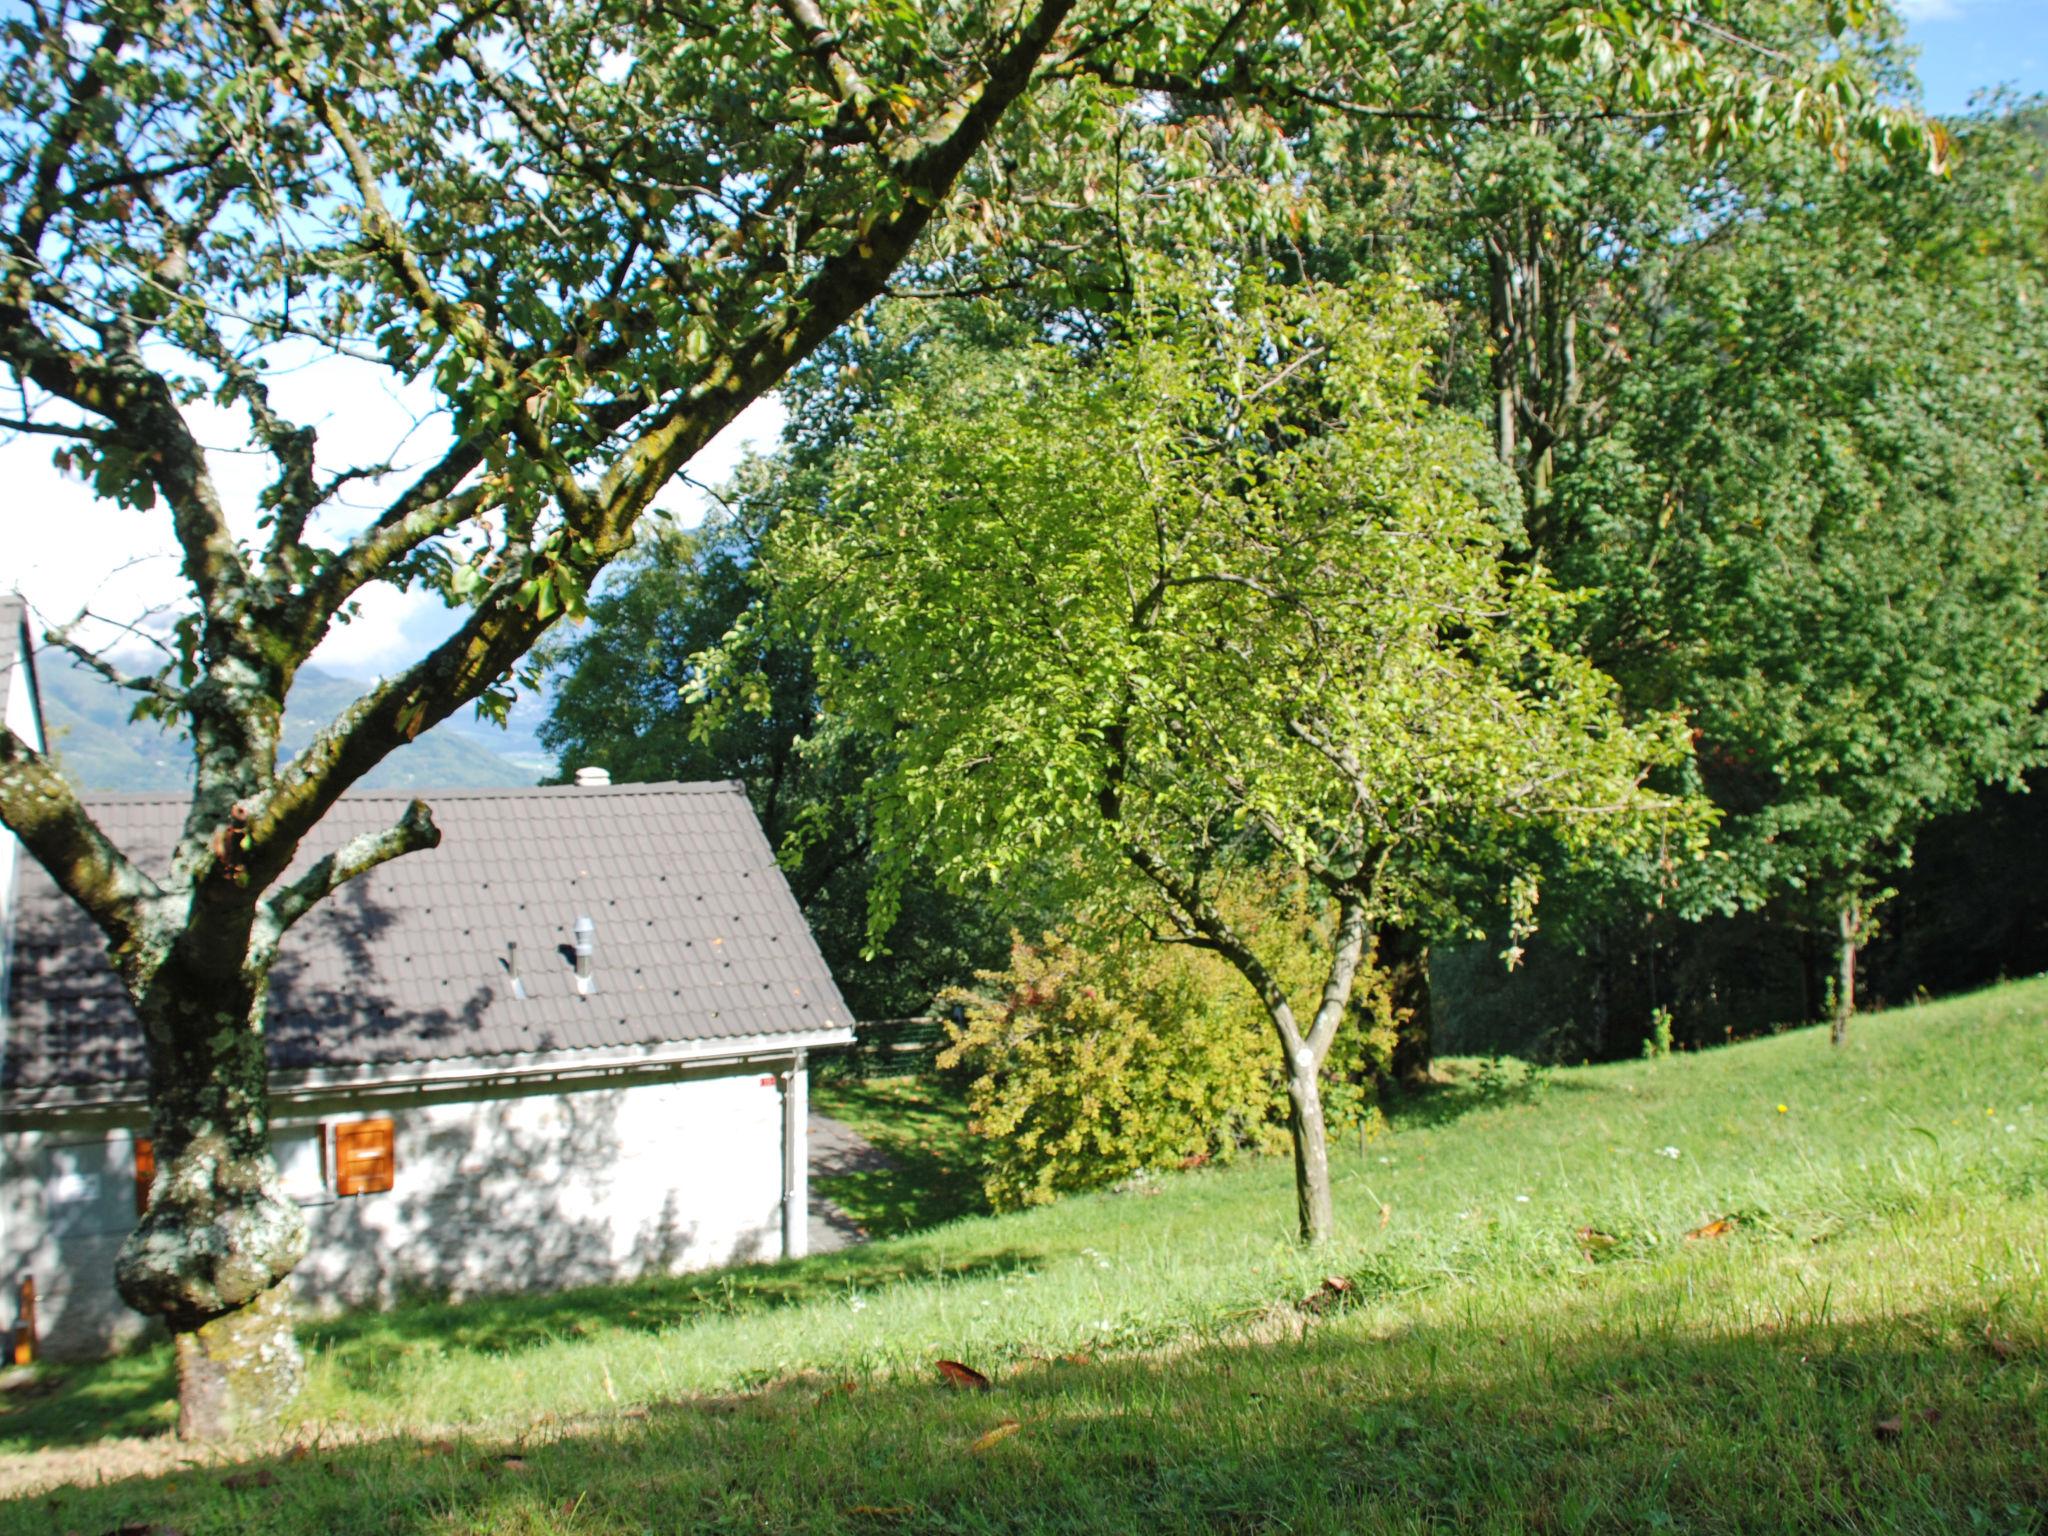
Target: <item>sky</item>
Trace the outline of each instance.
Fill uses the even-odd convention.
[[[1921,49],[1918,67],[1927,108],[1941,115],[1964,112],[1974,91],[2005,84],[2025,93],[2048,93],[2048,0],[1899,0],[1898,8],[1907,20],[1909,40]]]
[[[85,487],[52,469],[48,440],[0,441],[0,591],[19,590],[45,624],[64,622],[87,605],[95,612],[129,620],[180,595],[176,557],[161,513],[145,514],[96,502]],[[2024,93],[2048,92],[2048,0],[1898,0],[1911,42],[1918,46],[1926,107],[1941,115],[1962,112],[1978,90],[2006,84]],[[322,467],[378,460],[412,430],[405,457],[415,464],[429,459],[434,446],[434,430],[413,428],[419,402],[397,394],[377,371],[363,365],[323,360],[273,379],[280,407],[321,429]],[[314,663],[347,676],[372,677],[407,665],[454,625],[454,616],[430,595],[376,588],[367,595],[361,617],[329,635]],[[773,398],[758,401],[700,454],[688,472],[693,479],[716,486],[748,449],[772,446],[785,415]],[[237,530],[252,534],[265,461],[222,451],[212,458]],[[678,483],[658,503],[686,523],[702,516],[702,493]],[[241,438],[238,423],[222,414],[199,414],[201,434],[222,449]],[[337,537],[366,514],[367,503],[331,514],[324,530]]]

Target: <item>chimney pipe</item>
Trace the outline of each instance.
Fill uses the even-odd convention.
[[[580,788],[610,787],[612,781],[608,769],[600,766],[586,766],[576,769],[574,776],[574,784]]]
[[[573,927],[574,940],[576,988],[579,994],[590,995],[595,989],[592,967],[595,945],[595,923],[588,915],[579,915]]]
[[[517,941],[508,941],[508,955],[507,962],[510,979],[511,996],[515,999],[524,1000],[527,995],[520,972]]]

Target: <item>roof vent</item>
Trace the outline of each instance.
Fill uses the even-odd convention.
[[[596,990],[592,967],[595,945],[595,923],[588,915],[580,915],[573,924],[575,967],[575,982],[577,993],[588,996]]]
[[[600,766],[587,766],[576,769],[574,776],[574,784],[580,788],[610,787],[612,781],[608,769]]]

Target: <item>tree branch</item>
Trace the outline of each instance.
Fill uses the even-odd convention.
[[[54,764],[5,726],[0,726],[0,822],[15,834],[66,895],[86,911],[119,951],[132,945],[142,902],[163,893],[102,832]]]
[[[381,832],[360,834],[315,862],[303,875],[270,895],[262,905],[274,936],[281,936],[317,903],[349,881],[390,860],[437,846],[442,836],[425,801],[416,798],[409,803],[397,823]]]

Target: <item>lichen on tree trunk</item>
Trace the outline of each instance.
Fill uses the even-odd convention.
[[[303,1359],[296,1342],[286,1285],[279,1283],[245,1305],[176,1336],[179,1395],[179,1434],[186,1439],[216,1439],[271,1426],[297,1396],[303,1381]]]
[[[145,1214],[119,1250],[116,1283],[131,1308],[164,1321],[178,1340],[181,1433],[195,1438],[230,1434],[276,1412],[296,1392],[301,1373],[282,1284],[307,1250],[304,1216],[285,1192],[270,1145],[264,1029],[264,983],[238,971],[226,984],[169,963],[154,973],[137,1001],[149,1046],[152,1122],[157,1168]]]

